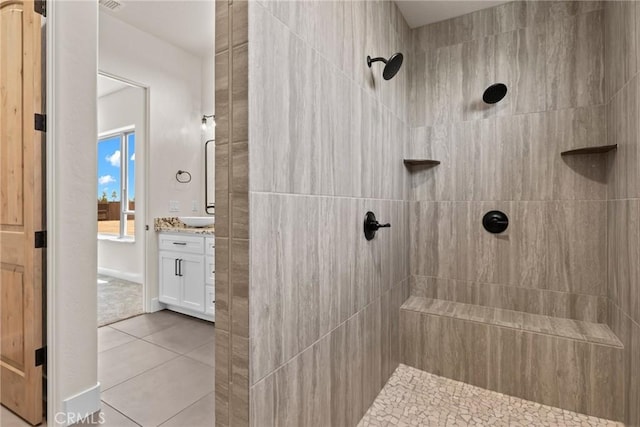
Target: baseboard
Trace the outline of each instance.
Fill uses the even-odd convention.
[[[142,283],[142,275],[125,272],[117,270],[100,267],[98,267],[98,274],[108,276],[127,281],[137,283]]]
[[[166,308],[166,305],[159,302],[159,299],[156,297],[151,300],[150,306],[148,312],[152,312],[151,313],[163,310]]]
[[[66,418],[66,425],[68,426],[73,424],[96,413],[101,410],[100,388],[100,383],[97,383],[96,385],[82,392],[63,401],[63,407],[64,417],[57,417],[60,418]],[[58,422],[63,420],[56,419]]]

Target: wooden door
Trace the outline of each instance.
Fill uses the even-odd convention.
[[[41,423],[43,418],[43,367],[36,365],[36,350],[43,346],[42,322],[43,316],[43,249],[35,249],[35,232],[43,229],[43,133],[35,130],[34,115],[42,112],[41,91],[41,16],[35,13],[33,1],[0,0],[0,268],[0,403],[34,425]]]

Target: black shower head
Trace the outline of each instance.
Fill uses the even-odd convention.
[[[506,96],[507,92],[507,86],[502,83],[497,83],[488,87],[485,91],[483,95],[483,101],[488,104],[494,104],[502,100]]]
[[[403,53],[397,52],[392,55],[388,60],[382,57],[372,58],[369,56],[367,56],[367,65],[371,68],[373,62],[383,61],[386,64],[383,71],[383,77],[385,80],[389,80],[393,78],[397,73],[401,67],[403,60]]]

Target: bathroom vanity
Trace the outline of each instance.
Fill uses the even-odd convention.
[[[158,232],[159,300],[171,310],[210,321],[215,321],[215,237],[212,229],[180,227],[168,227],[160,228],[156,227]]]

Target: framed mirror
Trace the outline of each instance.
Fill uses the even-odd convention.
[[[215,139],[206,140],[205,147],[205,211],[207,215],[215,215],[215,187],[214,183],[215,175]]]

